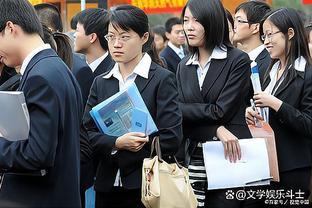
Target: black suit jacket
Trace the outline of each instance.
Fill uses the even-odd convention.
[[[266,49],[264,49],[257,57],[255,60],[256,64],[257,63],[259,69],[259,73],[260,81],[262,84],[264,80],[264,75],[267,70],[269,67],[271,62],[271,58],[270,55]]]
[[[141,150],[136,153],[124,150],[119,151],[113,155],[111,153],[115,145],[116,137],[101,134],[92,119],[89,113],[92,107],[105,100],[119,91],[119,81],[113,77],[104,80],[103,76],[98,76],[91,87],[90,94],[85,110],[83,122],[88,132],[90,141],[96,154],[100,161],[99,166],[97,170],[95,186],[96,191],[105,192],[110,192],[113,186],[118,168],[120,171],[123,187],[130,189],[136,189],[141,187],[141,176],[143,159],[149,157],[150,151],[150,143],[154,135],[150,135],[150,142],[145,145]],[[167,70],[152,62],[147,80],[137,75],[135,82],[144,101],[151,115],[154,120],[159,131],[161,147],[164,155],[173,155],[177,150],[182,138],[182,118],[180,110],[177,103],[178,95],[175,78],[173,74]]]
[[[30,117],[30,131],[28,140],[12,142],[8,141],[4,138],[0,138],[0,168],[6,172],[0,193],[0,207],[80,207],[79,192],[79,139],[79,127],[82,110],[82,104],[81,93],[77,82],[68,68],[52,49],[47,49],[40,52],[32,58],[25,71],[19,87],[24,93]],[[47,170],[46,176],[34,176],[35,173],[43,169]]]
[[[177,72],[177,80],[181,107],[183,118],[183,129],[184,137],[191,140],[193,144],[200,142],[211,141],[214,136],[216,136],[216,131],[219,126],[223,125],[239,138],[247,138],[251,137],[250,133],[244,118],[246,105],[245,101],[248,94],[250,74],[250,61],[248,55],[238,49],[228,48],[226,59],[212,59],[211,64],[207,73],[202,87],[202,91],[200,91],[197,74],[197,66],[193,65],[185,65],[190,57],[184,58],[179,64]]]
[[[95,77],[108,71],[111,69],[114,62],[109,54],[96,69],[94,72],[93,72],[84,59],[82,59],[79,55],[75,54],[74,53],[73,60],[73,73],[77,80],[80,86],[82,94],[84,107],[85,106],[90,90],[90,88],[95,78]]]
[[[114,62],[109,54],[99,65],[93,73],[91,69],[87,64],[85,60],[84,60],[76,54],[74,54],[74,63],[73,72],[80,86],[82,92],[83,100],[83,105],[85,106],[88,98],[91,86],[96,76],[98,76],[110,70],[113,66]],[[82,125],[80,132],[81,161],[81,191],[83,195],[85,190],[93,185],[94,179],[95,170],[98,162],[92,160],[93,154],[92,146],[89,144],[87,132]]]
[[[177,67],[179,63],[181,60],[181,58],[175,53],[173,49],[168,46],[167,46],[161,51],[160,56],[163,57],[165,60],[167,65],[167,69],[174,73],[175,74],[177,70]]]
[[[269,111],[269,123],[274,131],[276,143],[278,159],[279,169],[281,172],[298,168],[307,167],[311,166],[311,158],[310,149],[308,141],[311,141],[312,135],[312,65],[306,67],[305,72],[294,71],[296,70],[291,68],[292,73],[288,73],[288,74],[277,90],[274,96],[283,101],[283,104],[277,112],[271,109]],[[267,87],[270,82],[269,76],[264,79],[263,90]]]

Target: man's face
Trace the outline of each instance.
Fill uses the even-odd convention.
[[[183,27],[182,24],[176,24],[175,26],[174,24],[170,33],[166,32],[166,35],[170,42],[174,45],[178,47],[179,47],[185,43],[185,36],[183,31]]]
[[[240,9],[241,10],[238,10],[234,17],[234,34],[233,38],[234,42],[237,42],[241,43],[248,39],[252,36],[253,27],[248,23],[248,20],[246,15],[244,11]]]
[[[19,39],[18,29],[16,25],[15,25],[10,21],[6,23],[6,25],[2,31],[0,31],[0,62],[5,64],[6,65],[11,67],[15,67],[21,65],[21,62],[18,57],[18,53]]]
[[[83,25],[78,22],[76,31],[75,36],[74,51],[80,53],[85,54],[88,49],[89,48],[91,44],[90,39],[90,35],[86,35],[85,32]]]

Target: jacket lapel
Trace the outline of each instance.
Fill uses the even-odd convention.
[[[202,90],[201,92],[204,98],[205,97],[207,93],[208,94],[215,82],[222,72],[227,61],[227,59],[212,59],[211,62],[211,64],[205,78],[202,86]]]
[[[297,71],[294,67],[290,67],[292,68],[289,68],[288,72],[285,78],[280,85],[276,91],[274,95],[275,96],[277,97],[279,95],[295,80],[297,76],[301,77],[303,80],[304,76],[304,72]]]
[[[185,75],[184,79],[180,80],[182,81],[182,87],[189,87],[192,93],[196,99],[197,101],[198,99],[203,102],[203,98],[200,91],[198,78],[197,73],[197,66],[195,65],[186,65],[187,68],[181,70],[185,70]],[[183,81],[190,80],[185,83],[189,83],[189,85],[185,86],[183,86]]]
[[[149,72],[148,77],[148,79],[146,79],[140,76],[137,76],[135,80],[135,83],[140,93],[142,93],[150,81],[153,79],[157,65],[156,64],[152,62]]]

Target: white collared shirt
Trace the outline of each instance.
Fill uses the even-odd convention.
[[[86,61],[90,68],[91,68],[92,72],[94,72],[101,63],[108,55],[108,50],[107,52],[102,55],[102,56],[95,60],[91,63],[90,64]]]
[[[248,53],[250,60],[255,61],[255,60],[259,55],[265,48],[263,44],[259,46]]]
[[[221,47],[216,46],[213,50],[211,55],[207,61],[203,68],[202,67],[199,62],[198,58],[198,54],[196,53],[190,57],[190,58],[186,63],[186,65],[196,65],[197,67],[197,73],[199,84],[200,90],[202,90],[202,86],[206,75],[210,66],[211,60],[214,59],[223,59],[227,58],[227,49],[225,46],[221,46]]]
[[[122,77],[121,72],[120,74],[118,63],[115,63],[115,64],[111,71],[107,74],[103,76],[104,79],[108,79],[112,76],[119,80],[119,90],[121,90],[133,83],[137,75],[138,75],[146,79],[148,79],[148,75],[149,71],[152,61],[150,56],[146,53],[145,53],[140,61],[135,67],[133,71],[129,76],[124,79]]]
[[[40,52],[46,49],[48,49],[52,47],[48,44],[43,44],[45,45],[42,45],[38,47],[29,53],[23,61],[20,71],[20,74],[23,75],[29,63],[34,56]]]
[[[275,87],[276,83],[277,83],[277,74],[279,70],[280,65],[280,61],[277,61],[272,67],[272,68],[269,75],[270,77],[270,82],[269,84],[264,91],[271,95],[274,95],[281,84],[284,80],[285,77],[282,75],[281,79],[279,82],[278,86],[277,86]],[[299,71],[300,72],[304,72],[305,70],[306,65],[307,61],[306,60],[302,55],[295,60],[294,65],[295,70]],[[266,113],[265,112],[265,117],[264,119],[267,123],[269,120],[269,110],[266,106],[264,109]],[[290,65],[289,68],[291,67]],[[274,88],[274,91],[273,90]]]
[[[129,76],[124,79],[123,78],[119,70],[118,62],[117,64],[116,62],[112,70],[107,74],[103,76],[104,79],[108,79],[112,77],[112,76],[116,78],[119,82],[119,91],[127,87],[134,82],[137,76],[138,75],[146,79],[148,79],[149,70],[152,62],[151,57],[146,53],[145,53],[140,61],[136,66],[133,71]],[[120,169],[118,169],[115,179],[114,186],[122,187],[120,186],[122,186],[120,174]],[[114,150],[113,150],[111,154],[114,154],[118,151]]]
[[[179,48],[174,45],[173,45],[169,40],[168,45],[181,59],[185,56],[184,51],[182,46],[179,47],[181,48]]]

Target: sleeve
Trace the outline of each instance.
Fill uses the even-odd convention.
[[[233,66],[230,72],[226,82],[219,96],[215,103],[211,104],[205,103],[187,103],[181,102],[180,104],[183,116],[183,120],[184,119],[189,122],[205,122],[210,124],[214,124],[218,123],[220,124],[227,123],[232,117],[236,112],[236,105],[242,105],[245,101],[245,97],[249,88],[249,79],[250,75],[249,64],[249,59],[246,54],[242,54],[238,59],[238,61],[234,61]]]
[[[159,86],[157,94],[157,106],[156,123],[159,130],[160,142],[163,155],[173,154],[177,152],[180,144],[182,140],[182,115],[178,103],[178,96],[177,85],[175,77],[173,73],[169,73],[169,75],[162,79]]]
[[[115,142],[117,139],[117,137],[110,136],[105,134],[102,134],[93,120],[89,112],[90,112],[92,108],[100,102],[98,99],[98,92],[97,87],[99,83],[98,82],[98,78],[96,78],[93,83],[91,87],[89,97],[86,105],[84,114],[83,119],[83,124],[87,132],[89,141],[92,147],[94,155],[102,154],[107,155],[111,155],[112,150],[115,146]]]
[[[310,74],[306,77],[304,81],[304,85],[299,106],[299,109],[285,102],[283,102],[281,107],[280,108],[276,113],[276,115],[280,124],[286,126],[285,128],[289,128],[292,129],[300,134],[302,134],[310,138],[312,137],[312,74],[309,72],[305,72]]]
[[[58,141],[59,125],[60,118],[59,117],[61,111],[58,98],[54,90],[44,78],[40,76],[32,76],[27,81],[25,85],[24,91],[30,118],[30,130],[28,139],[19,141],[9,141],[4,138],[0,138],[0,166],[2,170],[13,172],[20,172],[35,171],[47,168],[53,166],[55,158]]]

